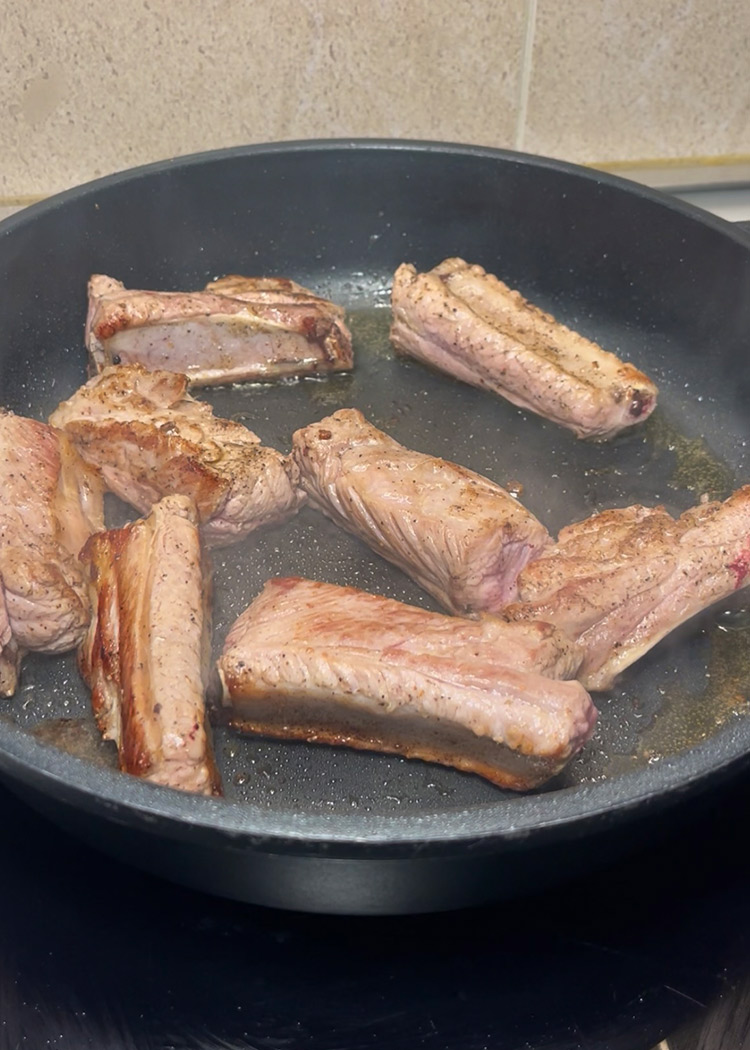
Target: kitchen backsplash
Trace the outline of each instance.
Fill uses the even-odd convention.
[[[643,165],[748,162],[750,155],[750,5],[747,0],[323,0],[89,0],[85,7],[70,0],[2,0],[0,91],[0,205],[21,203],[119,169],[196,151],[259,141],[350,136],[438,139],[508,147],[611,168]]]

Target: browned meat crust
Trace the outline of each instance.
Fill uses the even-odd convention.
[[[89,302],[85,333],[92,369],[97,372],[110,365],[140,363],[151,369],[163,369],[186,374],[193,386],[266,380],[352,369],[351,336],[340,307],[285,279],[229,277],[210,283],[203,292],[167,292],[127,290],[122,283],[104,275],[92,275],[89,284]]]
[[[0,696],[10,696],[16,689],[22,656],[27,652],[61,653],[78,645],[87,626],[90,610],[84,577],[77,559],[79,550],[93,530],[102,527],[102,489],[94,475],[79,458],[65,436],[45,424],[0,410],[0,626]]]
[[[448,259],[427,273],[418,273],[411,264],[402,264],[395,273],[392,292],[393,320],[390,337],[397,352],[416,358],[467,383],[490,390],[516,404],[573,430],[580,437],[609,438],[624,428],[645,420],[655,407],[658,391],[652,381],[639,370],[558,322],[478,265],[471,265],[460,259]]]
[[[145,514],[162,497],[176,492],[190,496],[196,506],[204,539],[210,546],[237,542],[259,527],[277,524],[293,515],[305,498],[297,483],[296,469],[286,456],[260,444],[260,439],[240,423],[215,417],[210,406],[195,400],[187,393],[187,377],[175,373],[148,370],[139,365],[109,367],[59,405],[49,421],[66,432],[85,461],[98,470],[110,490]]]
[[[588,695],[578,682],[556,680],[574,675],[580,660],[576,648],[547,624],[524,624],[526,632],[491,615],[470,621],[437,614],[357,590],[299,579],[272,580],[231,628],[218,667],[234,727],[272,736],[392,752],[437,762],[474,772],[504,787],[520,790],[536,787],[553,775],[581,748],[593,730],[596,712]]]
[[[407,449],[366,421],[358,410],[343,409],[294,433],[292,454],[300,472],[301,482],[313,506],[368,544],[374,551],[404,570],[448,609],[457,613],[498,609],[515,597],[516,577],[521,568],[549,542],[547,530],[506,491],[489,480],[461,466]]]
[[[209,649],[209,621],[204,573],[194,508],[187,497],[171,496],[157,504],[148,517],[119,529],[95,534],[86,545],[81,557],[89,572],[94,616],[86,638],[79,652],[79,667],[92,692],[92,707],[102,736],[117,743],[121,770],[166,786],[207,794],[221,794],[204,707],[204,695]]]
[[[535,563],[527,567],[519,577],[519,600],[503,612],[509,619],[546,620],[557,625],[581,646],[585,655],[578,677],[589,690],[609,689],[618,675],[681,623],[750,583],[750,486],[744,486],[725,501],[702,504],[674,519],[662,508],[633,507],[608,510],[562,530],[556,544],[546,549]]]

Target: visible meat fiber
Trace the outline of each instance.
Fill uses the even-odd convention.
[[[645,420],[656,406],[657,388],[646,375],[562,324],[532,304],[480,266],[449,258],[429,272],[419,274],[411,264],[402,264],[395,273],[392,292],[393,320],[390,337],[397,352],[416,358],[467,383],[490,390],[513,403],[572,429],[580,437],[609,438],[624,428]]]
[[[352,367],[351,337],[341,308],[287,279],[231,276],[210,283],[203,292],[167,292],[127,290],[122,283],[104,275],[92,275],[90,282],[85,338],[93,369],[98,372],[109,365],[140,363],[151,369],[165,369],[186,374],[193,386],[264,380],[348,370]]]
[[[102,527],[102,489],[91,471],[82,463],[65,436],[45,424],[0,410],[0,635],[0,696],[11,696],[17,687],[21,659],[26,652],[61,653],[78,645],[87,626],[90,611],[84,576],[77,560],[78,552],[92,531]]]
[[[214,762],[203,704],[209,657],[209,623],[200,545],[194,508],[188,497],[170,496],[158,503],[147,518],[91,537],[81,556],[88,569],[95,615],[79,655],[79,667],[91,689],[94,714],[102,735],[117,744],[121,769],[162,785],[205,794],[220,794],[219,778]]]
[[[234,728],[272,736],[389,752],[434,761],[478,774],[504,787],[520,790],[536,787],[559,771],[590,737],[597,714],[591,700],[579,682],[556,680],[574,675],[580,658],[576,648],[547,624],[510,624],[490,615],[471,621],[437,614],[353,589],[299,579],[274,579],[231,627],[218,667]]]
[[[213,546],[240,540],[259,527],[279,523],[294,514],[305,497],[296,484],[296,470],[290,460],[273,449],[262,446],[258,437],[240,423],[214,417],[211,407],[194,399],[188,394],[186,376],[164,371],[149,371],[139,365],[107,368],[59,405],[49,421],[65,431],[85,461],[97,469],[110,490],[145,514],[162,496],[181,492],[194,500],[205,541]]]
[[[368,544],[374,551],[402,569],[448,609],[459,613],[497,610],[515,597],[517,573],[550,542],[547,530],[506,491],[489,480],[457,464],[407,449],[369,423],[357,409],[344,409],[294,433],[292,453],[311,504]]]
[[[609,689],[616,676],[687,619],[750,583],[750,486],[744,486],[723,502],[712,502],[692,508],[675,520],[662,508],[635,507],[608,510],[562,530],[557,543],[549,548],[519,576],[519,600],[504,611],[511,620],[544,620],[556,624],[581,646],[585,655],[578,677],[589,690]]]

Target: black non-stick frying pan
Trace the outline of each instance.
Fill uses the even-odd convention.
[[[393,141],[331,141],[248,147],[188,157],[107,177],[34,206],[0,224],[0,401],[17,412],[42,418],[86,378],[83,332],[86,281],[92,272],[104,272],[135,288],[190,289],[230,272],[289,276],[348,307],[357,362],[353,376],[206,392],[219,414],[244,420],[268,444],[286,450],[294,428],[351,405],[404,444],[457,461],[520,491],[523,503],[553,531],[604,507],[661,503],[677,514],[707,494],[720,498],[750,478],[750,243],[727,223],[626,181],[562,163],[483,148]],[[16,792],[67,829],[125,860],[191,886],[249,901],[306,910],[372,913],[432,910],[509,895],[562,878],[627,848],[706,798],[750,762],[750,720],[745,717],[750,679],[750,620],[741,593],[682,628],[626,673],[613,691],[595,697],[601,715],[596,735],[578,758],[540,793],[509,794],[471,775],[420,762],[324,747],[237,737],[219,726],[215,741],[227,797],[218,801],[160,788],[115,771],[109,746],[97,743],[73,657],[26,660],[19,691],[0,714],[0,773]],[[661,389],[660,407],[648,423],[604,445],[577,441],[570,433],[484,393],[392,356],[388,341],[390,278],[402,260],[426,269],[452,254],[480,263],[563,320],[652,375]],[[416,585],[309,509],[292,522],[214,555],[215,649],[219,650],[229,625],[271,575],[292,574],[345,583],[434,608]]]

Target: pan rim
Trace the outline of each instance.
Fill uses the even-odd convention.
[[[60,207],[69,201],[126,182],[166,172],[175,167],[184,168],[228,160],[234,157],[298,153],[317,153],[382,151],[387,152],[441,153],[497,160],[564,172],[592,182],[621,189],[697,219],[704,224],[727,235],[745,247],[750,247],[747,233],[738,228],[737,224],[709,212],[664,190],[636,182],[626,176],[549,156],[504,148],[444,140],[377,137],[341,137],[321,139],[295,139],[245,144],[175,155],[106,174],[54,193],[26,206],[0,222],[0,236],[46,211]]]
[[[159,823],[163,830],[225,834],[263,848],[273,847],[280,852],[316,852],[339,846],[363,850],[387,847],[419,848],[420,855],[428,855],[431,847],[442,853],[448,847],[483,849],[533,840],[575,837],[592,827],[624,822],[647,804],[661,809],[738,774],[750,764],[750,719],[742,713],[720,728],[714,736],[677,755],[663,757],[658,763],[602,780],[535,794],[508,795],[461,809],[413,815],[359,813],[330,815],[305,812],[278,812],[248,803],[185,793],[94,764],[36,740],[21,727],[4,721],[0,725],[0,775],[43,790],[62,801],[82,803],[87,810],[107,812],[116,819],[120,808],[147,825]]]
[[[121,807],[143,821],[229,835],[279,849],[374,848],[391,845],[425,849],[472,844],[479,848],[526,841],[531,837],[576,834],[596,823],[624,820],[647,801],[661,807],[732,774],[750,762],[750,721],[740,714],[699,745],[661,762],[600,781],[536,794],[507,797],[460,810],[419,815],[343,814],[280,813],[247,803],[188,795],[97,766],[37,741],[23,728],[0,718],[0,774],[12,782],[43,786],[46,791],[94,810],[108,810],[114,818]],[[172,157],[112,173],[49,196],[0,222],[0,236],[66,203],[124,183],[180,168],[226,161],[236,157],[298,153],[384,151],[457,154],[556,170],[644,197],[701,222],[750,249],[747,235],[727,221],[658,190],[638,184],[627,178],[553,158],[486,146],[427,140],[373,138],[295,140],[242,145]]]

